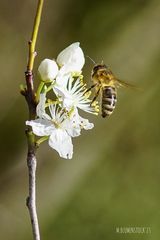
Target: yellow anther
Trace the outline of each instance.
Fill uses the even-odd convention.
[[[91,94],[91,91],[89,91],[84,94],[84,95],[87,100],[90,96]]]
[[[52,121],[53,123],[56,128],[60,128],[60,124],[53,120]]]

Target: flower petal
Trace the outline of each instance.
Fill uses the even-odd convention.
[[[60,157],[66,158],[67,159],[71,159],[73,154],[73,146],[71,138],[67,133],[67,132],[61,129],[55,129],[50,136],[49,141],[49,145],[59,153]]]
[[[67,86],[62,84],[60,85],[57,84],[53,86],[53,90],[55,94],[59,97],[63,107],[64,108],[69,111],[71,109],[77,107],[84,111],[97,115],[99,110],[97,102],[95,106],[93,106],[91,105],[91,101],[86,94],[85,94],[87,90],[86,86],[80,78],[74,80],[74,78],[70,76],[68,80]]]
[[[80,43],[78,42],[72,44],[66,48],[58,55],[57,60],[57,61],[60,66],[64,66],[65,73],[66,72],[80,72],[85,62],[85,60],[83,52],[81,48],[79,47]]]
[[[36,112],[38,117],[41,118],[51,120],[50,116],[45,112],[45,108],[46,98],[46,93],[41,93],[39,99],[40,97],[39,102],[36,108]]]
[[[71,137],[75,137],[79,136],[81,132],[81,128],[79,124],[74,117],[69,117],[71,118],[67,118],[62,124],[63,127]]]
[[[56,95],[60,97],[62,102],[63,107],[67,109],[68,110],[70,110],[74,104],[73,97],[66,88],[64,88],[61,86],[55,86],[57,85],[53,86],[53,89]]]
[[[26,121],[26,125],[27,125],[31,126],[34,134],[38,136],[48,136],[52,133],[55,128],[51,121],[42,119],[35,119],[37,120]]]
[[[88,119],[85,119],[80,116],[79,117],[80,125],[83,129],[88,130],[93,128],[94,126],[94,124],[89,122]]]
[[[63,87],[66,88],[68,83],[69,78],[71,77],[71,73],[70,72],[66,73],[63,68],[63,66],[59,71],[58,76],[57,74],[56,81],[55,82],[57,86]]]
[[[44,59],[40,64],[38,70],[38,71],[40,75],[42,80],[45,81],[50,81],[54,80],[58,73],[58,67],[55,61],[50,59]]]

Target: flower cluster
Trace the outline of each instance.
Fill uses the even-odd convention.
[[[82,69],[84,65],[85,61],[84,55],[82,50],[80,47],[78,42],[72,44],[61,52],[58,56],[56,60],[46,59],[42,61],[38,69],[39,75],[41,79],[41,82],[37,91],[37,96],[38,104],[36,109],[37,117],[35,120],[26,121],[27,125],[31,126],[34,134],[41,137],[41,139],[48,139],[49,146],[56,150],[62,158],[66,158],[71,159],[73,154],[73,149],[72,138],[80,135],[82,129],[88,130],[93,128],[93,123],[91,123],[86,119],[82,118],[79,114],[79,109],[94,114],[98,113],[98,104],[91,105],[91,100],[89,99],[90,91],[87,91],[86,85],[83,80]],[[53,93],[54,97],[52,100],[47,98],[48,93]]]

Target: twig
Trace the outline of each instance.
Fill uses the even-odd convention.
[[[33,239],[36,240],[40,240],[40,234],[38,220],[36,206],[36,167],[37,163],[36,156],[36,149],[35,136],[32,131],[31,127],[27,127],[26,133],[28,145],[27,162],[29,177],[29,196],[27,197],[26,204],[28,208],[30,216],[32,228],[33,235]],[[36,14],[34,24],[31,40],[29,42],[29,55],[27,67],[27,71],[25,72],[26,86],[21,92],[25,97],[28,105],[29,113],[29,120],[34,119],[35,119],[36,115],[36,107],[37,105],[33,82],[33,71],[34,61],[36,54],[35,47],[38,33],[41,16],[43,5],[44,0],[39,0]]]
[[[40,240],[40,234],[38,220],[36,208],[36,167],[37,163],[35,155],[35,141],[33,133],[29,130],[27,130],[26,133],[28,141],[28,146],[27,163],[29,175],[29,195],[26,200],[26,204],[29,210],[30,217],[32,226],[33,238],[35,240]]]
[[[41,18],[42,11],[44,0],[39,0],[38,3],[38,5],[35,19],[34,24],[34,26],[31,39],[29,42],[29,57],[27,69],[30,71],[34,70],[33,69],[34,61],[36,55],[35,48],[38,32]]]

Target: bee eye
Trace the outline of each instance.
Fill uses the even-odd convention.
[[[98,66],[95,66],[93,69],[93,71],[97,71],[98,70]]]

